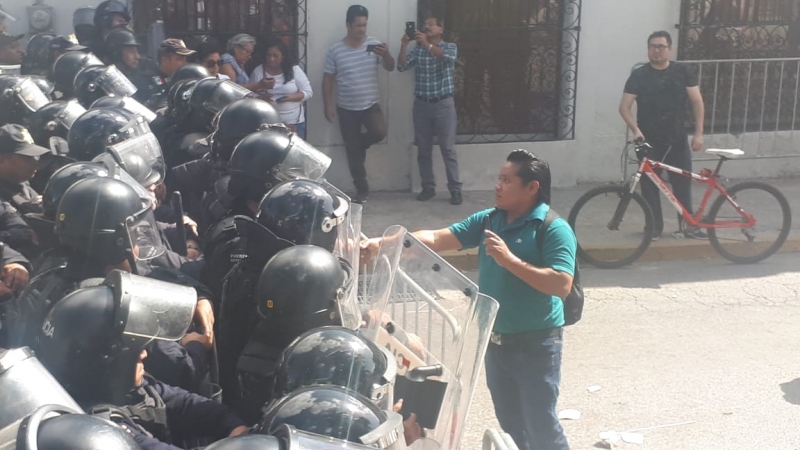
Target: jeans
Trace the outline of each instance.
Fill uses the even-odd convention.
[[[684,138],[675,140],[671,147],[667,144],[650,142],[653,148],[650,154],[651,159],[688,171],[692,171],[692,157],[688,139]],[[660,198],[660,191],[654,182],[647,176],[642,176],[640,183],[643,196],[652,210],[654,221],[654,235],[661,235],[664,226]],[[691,214],[692,210],[692,197],[691,193],[692,179],[672,172],[668,172],[668,177],[674,195]],[[679,213],[679,223],[683,222]],[[661,170],[656,171],[660,176]]]
[[[370,146],[383,140],[387,132],[387,126],[378,103],[365,110],[361,111],[346,110],[337,106],[337,111],[342,137],[344,141],[348,160],[349,169],[358,193],[368,193],[367,175],[365,165],[366,151]],[[367,131],[362,133],[362,124]]]
[[[432,152],[434,135],[437,137],[445,167],[449,192],[457,191],[461,189],[462,184],[459,180],[459,172],[457,156],[455,148],[456,128],[456,113],[454,99],[451,97],[437,102],[428,102],[419,99],[415,100],[413,108],[413,117],[415,133],[415,141],[418,148],[418,163],[421,180],[422,188],[428,188],[435,189],[436,183],[433,170]]]
[[[301,122],[293,125],[296,127],[296,134],[305,141],[307,138],[307,131],[306,122]]]
[[[490,343],[485,357],[487,382],[500,426],[511,436],[520,450],[568,450],[569,446],[557,416],[556,408],[559,392],[563,335],[561,328],[502,335],[502,345]]]

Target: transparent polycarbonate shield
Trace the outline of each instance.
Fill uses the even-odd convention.
[[[114,65],[109,65],[96,80],[97,85],[107,94],[119,97],[128,97],[134,95],[137,91],[137,89],[133,83]]]
[[[151,123],[158,117],[156,113],[151,110],[133,98],[131,97],[122,97],[120,100],[120,107],[129,112],[144,117],[147,122]]]
[[[252,97],[253,93],[249,90],[242,87],[228,80],[225,80],[218,84],[216,88],[204,105],[207,110],[214,113],[218,113],[229,104],[236,100],[248,97]]]
[[[86,112],[86,109],[76,100],[69,100],[62,110],[57,114],[56,119],[60,124],[69,130],[72,126],[76,119]]]
[[[15,65],[0,65],[0,75],[14,75],[19,76],[21,73],[21,65],[17,64]]]
[[[14,93],[20,101],[29,111],[34,112],[46,104],[50,103],[50,101],[47,97],[35,83],[34,81],[27,77],[21,79],[14,89]]]
[[[332,159],[302,139],[297,134],[291,133],[290,140],[289,150],[286,156],[275,169],[275,175],[279,180],[284,181],[296,179],[310,179],[316,181],[320,180],[331,165]]]
[[[152,132],[131,138],[108,147],[106,151],[92,160],[96,162],[102,162],[107,165],[116,164],[127,172],[142,185],[146,187],[163,182],[166,172],[166,167],[162,151],[156,136]]]
[[[151,203],[147,201],[143,209],[134,216],[128,218],[126,222],[126,226],[133,249],[134,254],[137,260],[147,261],[155,258],[164,253],[164,245],[154,217]]]
[[[364,311],[364,321],[362,332],[368,338],[376,342],[379,328],[388,324],[391,318],[382,316],[389,298],[396,274],[405,239],[408,233],[406,229],[398,224],[388,228],[383,234],[379,251],[376,256],[372,256],[360,262],[361,280],[359,291],[362,307]]]
[[[133,338],[154,339],[175,341],[181,339],[191,325],[197,300],[197,294],[193,288],[131,274],[126,272],[114,270],[105,278],[104,284],[112,287],[120,302],[117,323],[123,323],[123,335]]]
[[[397,357],[398,377],[395,387],[395,400],[404,399],[403,413],[417,413],[420,424],[430,430],[427,437],[446,449],[457,449],[464,430],[465,422],[498,308],[498,303],[493,299],[479,293],[477,285],[410,234],[403,236],[398,266],[387,295],[379,295],[383,286],[367,287],[374,303],[368,317],[368,335],[373,336],[376,343],[389,349]],[[376,271],[386,261],[375,262]]]

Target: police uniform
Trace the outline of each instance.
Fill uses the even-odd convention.
[[[0,153],[11,154],[15,153],[20,155],[37,158],[49,153],[50,150],[36,145],[28,130],[24,126],[13,124],[8,124],[0,127]],[[31,213],[42,213],[41,197],[30,185],[27,180],[21,183],[7,180],[0,180],[0,199],[9,203],[22,214]]]
[[[0,201],[0,241],[12,247],[26,255],[26,257],[32,259],[36,257],[38,253],[38,246],[35,241],[35,236],[33,230],[20,215],[16,209],[9,203],[4,201]]]

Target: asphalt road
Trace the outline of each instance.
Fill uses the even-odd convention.
[[[611,448],[600,441],[599,433],[610,430],[619,432],[686,422],[690,423],[642,431],[643,445],[620,442],[613,449],[750,450],[800,450],[800,275],[797,254],[783,254],[756,265],[738,266],[720,260],[639,264],[626,269],[604,270],[587,267],[582,270],[587,302],[583,320],[566,331],[559,410],[576,409],[582,413],[580,420],[562,421],[572,449]],[[462,449],[479,449],[485,428],[498,427],[482,373],[480,386],[476,390]],[[600,390],[591,394],[586,388],[599,385]]]

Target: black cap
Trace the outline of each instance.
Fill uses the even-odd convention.
[[[0,154],[7,154],[14,153],[26,156],[31,156],[33,157],[51,153],[49,149],[36,145],[28,130],[23,126],[16,124],[7,124],[0,127]]]
[[[50,41],[49,46],[50,50],[62,50],[79,51],[86,50],[87,47],[79,45],[74,41],[67,37],[63,36],[56,36]]]
[[[369,17],[368,9],[361,5],[351,5],[348,9],[346,15],[346,23],[350,23],[354,22],[355,18],[360,16]]]

